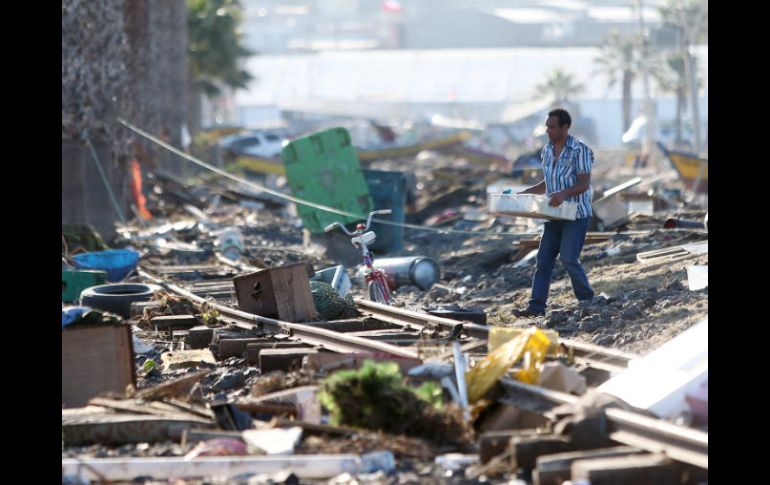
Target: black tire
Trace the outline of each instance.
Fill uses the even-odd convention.
[[[384,291],[379,281],[371,281],[368,285],[369,298],[372,301],[388,305]]]
[[[148,301],[155,292],[162,289],[160,286],[148,284],[120,283],[89,287],[81,292],[80,303],[82,305],[117,314],[127,319],[130,318],[130,311],[131,303],[135,302]]]

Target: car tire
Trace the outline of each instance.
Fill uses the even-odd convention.
[[[119,283],[89,287],[81,292],[80,303],[82,305],[117,314],[127,319],[130,318],[131,303],[146,301],[150,300],[154,293],[162,289],[160,286],[151,284]]]

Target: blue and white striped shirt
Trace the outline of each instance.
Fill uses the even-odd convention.
[[[586,145],[575,138],[569,135],[558,159],[554,166],[553,151],[553,143],[549,142],[541,152],[541,159],[543,166],[544,179],[546,184],[546,194],[550,194],[567,189],[577,184],[577,175],[591,172],[594,159],[593,151]],[[566,201],[578,203],[577,219],[585,218],[592,215],[592,189],[590,188],[578,195],[565,198]]]

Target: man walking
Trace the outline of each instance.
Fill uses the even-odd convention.
[[[547,114],[546,131],[550,141],[543,149],[541,155],[544,178],[542,182],[521,192],[523,194],[545,194],[550,197],[549,206],[559,207],[565,200],[578,204],[576,220],[546,221],[536,260],[537,264],[532,286],[531,297],[528,306],[525,310],[513,310],[516,317],[543,316],[545,312],[551,279],[557,255],[560,255],[560,259],[570,277],[574,292],[579,302],[583,304],[592,302],[594,295],[579,259],[592,214],[592,191],[590,187],[591,172],[594,156],[592,150],[585,144],[568,134],[571,124],[571,117],[565,109],[554,109]]]

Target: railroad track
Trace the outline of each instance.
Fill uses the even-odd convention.
[[[682,426],[627,410],[616,408],[607,408],[604,412],[608,425],[608,437],[615,441],[654,453],[663,453],[675,460],[708,470],[708,433],[695,429]],[[503,378],[500,383],[510,391],[528,394],[556,404],[576,404],[581,399],[577,396],[526,384],[510,378]]]
[[[212,302],[199,292],[195,294],[185,288],[172,284],[145,270],[140,270],[141,276],[173,293],[199,303],[206,303],[220,313],[220,319],[245,330],[266,329],[276,332],[286,332],[303,342],[336,352],[382,352],[402,357],[419,358],[418,348],[392,345],[387,343],[305,324],[286,322],[244,312],[221,303]],[[698,430],[687,428],[636,413],[620,409],[611,408],[604,411],[608,424],[608,435],[612,440],[652,452],[663,452],[675,460],[708,469],[708,434]],[[375,319],[413,330],[437,328],[466,336],[463,352],[483,347],[487,342],[489,327],[469,322],[462,322],[401,308],[388,306],[361,299],[355,299],[359,310]],[[629,361],[638,356],[626,352],[568,339],[559,339],[571,351],[576,362],[612,372],[626,368]],[[578,403],[579,397],[530,385],[508,378],[500,380],[505,389],[532,395],[555,404]],[[451,351],[441,357],[451,358]]]
[[[461,322],[401,308],[389,306],[363,299],[354,299],[359,309],[377,319],[410,328],[421,330],[427,327],[438,326],[450,331],[462,323],[462,333],[470,337],[481,339],[486,343],[490,327],[469,322]],[[572,352],[575,362],[614,373],[623,369],[627,368],[629,362],[638,357],[638,355],[571,339],[560,338],[559,342]]]
[[[169,283],[163,277],[171,273],[167,270],[158,275],[148,269],[141,269],[140,274],[145,278],[164,287],[171,292],[200,303],[205,302],[220,313],[222,320],[245,330],[257,328],[266,328],[276,332],[287,332],[306,343],[337,352],[386,352],[405,357],[418,358],[418,349],[394,345],[329,330],[310,325],[282,321],[247,313],[218,302],[205,298],[209,295],[219,297],[228,293],[213,281],[191,289]],[[484,347],[488,339],[489,327],[470,322],[463,322],[402,308],[395,307],[357,298],[355,302],[361,312],[375,319],[393,324],[403,328],[421,331],[433,328],[440,328],[450,333],[459,331],[471,339],[462,346],[464,352]],[[575,340],[563,338],[559,340],[572,354],[576,363],[586,366],[614,373],[626,368],[629,361],[637,357],[636,355]],[[451,353],[446,353],[443,357],[450,358]]]

